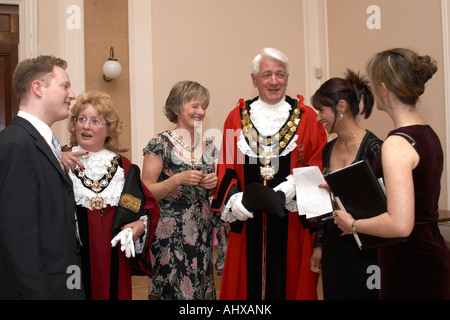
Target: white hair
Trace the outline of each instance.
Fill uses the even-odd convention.
[[[258,75],[260,67],[260,62],[262,58],[267,58],[276,60],[281,62],[284,64],[287,74],[289,74],[289,60],[285,54],[278,50],[273,48],[264,48],[261,53],[256,56],[253,61],[252,66],[252,72],[254,76]]]

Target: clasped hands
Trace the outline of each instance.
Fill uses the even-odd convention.
[[[197,170],[188,170],[179,173],[179,185],[198,186],[202,187],[208,190],[213,189],[217,186],[218,180],[217,174],[213,172],[213,173],[206,174],[201,171]]]
[[[253,213],[246,209],[244,205],[242,204],[243,192],[238,192],[230,197],[228,206],[231,208],[232,215],[238,220],[245,221],[250,218],[253,218]],[[296,189],[295,184],[291,176],[288,176],[286,181],[283,182],[272,189],[275,191],[281,191],[285,194],[286,200],[286,204],[290,202],[295,197],[296,193]]]

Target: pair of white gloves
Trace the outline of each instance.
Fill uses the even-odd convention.
[[[126,253],[125,254],[127,258],[134,257],[135,257],[135,249],[132,230],[131,228],[126,228],[118,233],[111,241],[112,247],[115,247],[120,241],[121,245],[121,250]]]
[[[253,213],[247,210],[242,203],[243,192],[238,192],[230,197],[222,212],[221,216],[222,220],[229,222],[233,222],[237,220],[244,221],[250,218],[253,218]],[[293,177],[292,175],[289,175],[284,182],[281,183],[272,190],[277,191],[281,191],[285,194],[286,200],[286,206],[292,201],[296,194],[296,189]]]
[[[121,245],[121,251],[125,252],[126,258],[135,257],[136,252],[135,248],[135,244],[133,240],[133,233],[131,228],[126,228],[118,233],[111,241],[112,247],[115,247],[120,241]],[[139,219],[144,222],[145,230],[145,235],[147,232],[147,216],[143,216]]]

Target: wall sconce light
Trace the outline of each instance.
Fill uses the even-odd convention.
[[[103,66],[103,79],[108,82],[109,82],[116,78],[121,74],[122,68],[119,62],[114,57],[114,50],[112,46],[110,49],[110,56]]]

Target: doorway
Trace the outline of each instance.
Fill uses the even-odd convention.
[[[0,4],[0,131],[9,125],[16,114],[18,110],[18,102],[15,96],[12,86],[12,79],[13,73],[18,62],[19,34],[19,5],[8,5]]]

